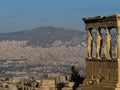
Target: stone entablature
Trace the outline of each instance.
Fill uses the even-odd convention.
[[[108,27],[115,28],[119,25],[117,25],[117,20],[120,20],[120,15],[118,14],[110,16],[100,16],[87,18],[83,18],[83,19],[85,23],[87,28],[104,28]]]

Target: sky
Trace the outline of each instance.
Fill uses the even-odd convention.
[[[82,20],[82,18],[86,17],[103,16],[108,15],[112,15],[120,13],[120,0],[0,0],[0,33],[14,32],[28,30],[36,28],[43,26],[50,26],[67,28],[71,28],[77,30],[83,30],[84,28],[84,23]]]

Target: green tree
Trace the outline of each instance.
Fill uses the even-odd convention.
[[[73,81],[75,83],[73,87],[73,90],[77,90],[75,89],[80,85],[78,84],[82,84],[85,77],[79,75],[79,70],[73,65],[71,68],[72,73],[71,74],[70,81]]]

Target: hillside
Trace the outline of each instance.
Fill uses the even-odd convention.
[[[64,42],[69,41],[72,39],[78,37],[76,38],[81,38],[81,40],[79,41],[86,39],[83,37],[85,32],[82,32],[69,29],[62,28],[58,28],[50,26],[45,26],[43,27],[42,27],[26,31],[16,32],[10,33],[0,34],[0,40],[2,41],[7,40],[11,41],[12,40],[17,40],[21,41],[22,40],[26,40],[30,42],[28,44],[35,46],[39,46],[46,47],[51,46],[52,43],[56,41],[60,41],[59,40]]]
[[[0,75],[1,77],[6,75],[10,77],[12,72],[15,74],[12,75],[13,77],[16,73],[15,72],[17,71],[22,73],[23,72],[27,72],[27,76],[32,75],[36,74],[35,73],[39,74],[43,77],[49,76],[64,75],[70,75],[71,72],[70,67],[73,65],[77,65],[79,69],[81,74],[84,74],[85,72],[85,67],[86,47],[86,36],[85,32],[82,32],[69,29],[62,28],[58,28],[49,26],[50,27],[42,27],[26,31],[16,32],[12,33],[8,33],[0,34],[0,59],[4,61],[1,61],[0,64],[1,62],[0,70],[1,74]],[[9,74],[7,73],[10,72]]]

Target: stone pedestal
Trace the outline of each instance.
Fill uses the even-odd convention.
[[[83,84],[79,86],[80,87],[76,90],[120,90],[119,84],[120,85],[119,83],[118,85],[118,60],[114,59],[109,60],[105,59],[97,59],[94,58],[90,59],[86,59],[86,79],[85,79]]]

